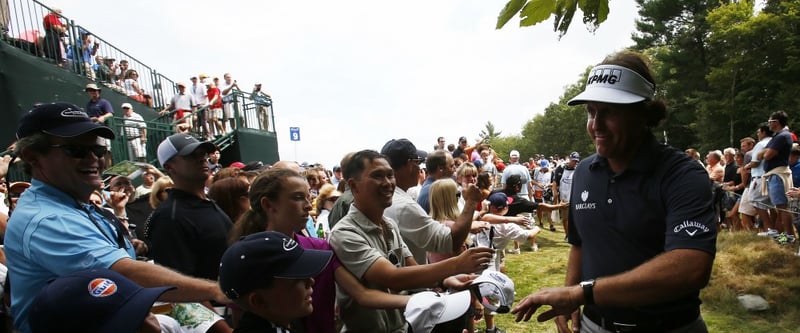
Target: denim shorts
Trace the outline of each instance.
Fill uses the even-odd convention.
[[[773,175],[768,177],[767,184],[769,194],[769,198],[772,204],[776,206],[784,205],[788,205],[788,198],[786,194],[786,190],[784,186],[783,180],[778,175]]]

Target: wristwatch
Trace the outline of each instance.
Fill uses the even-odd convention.
[[[595,284],[595,279],[591,279],[589,280],[583,281],[579,283],[583,290],[584,299],[586,305],[590,305],[594,304],[593,288]]]

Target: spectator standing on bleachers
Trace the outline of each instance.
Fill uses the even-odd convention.
[[[208,105],[209,97],[208,99],[206,84],[203,82],[198,82],[197,76],[192,76],[190,79],[191,83],[191,87],[188,87],[190,92],[194,97],[196,102],[200,106]],[[200,130],[202,135],[206,136],[212,134],[212,131],[209,131],[209,127],[206,121],[210,122],[209,108],[207,110],[197,113],[194,119],[194,128]]]
[[[123,87],[126,74],[127,74],[129,64],[127,60],[123,59],[119,62],[118,68],[114,71],[114,79],[117,85],[121,87]]]
[[[223,77],[224,81],[223,83],[219,84],[215,81],[215,86],[219,87],[222,96],[223,108],[223,129],[227,132],[228,130],[226,122],[230,123],[230,131],[235,130],[235,125],[236,121],[234,117],[234,110],[233,106],[234,98],[234,88],[237,90],[241,90],[238,85],[236,80],[233,80],[230,73],[225,73]]]
[[[86,91],[90,98],[86,106],[86,112],[92,121],[98,123],[105,123],[105,120],[113,116],[113,107],[109,101],[100,97],[101,90],[94,82],[86,85],[85,91]]]
[[[263,84],[257,83],[254,87],[252,98],[256,106],[260,129],[265,131],[269,131],[269,120],[270,112],[269,112],[272,103],[271,96],[261,90]]]
[[[209,99],[207,95],[207,89],[204,80],[198,81],[198,76],[192,76],[190,79],[191,83],[190,92],[194,95],[195,99],[198,103],[202,105],[207,104]]]
[[[112,81],[113,71],[111,67],[109,66],[113,64],[114,59],[106,59],[99,55],[94,57],[96,62],[92,67],[98,81],[104,83],[108,83]]]
[[[132,105],[129,103],[123,103],[121,107],[123,111],[124,129],[125,138],[127,142],[129,151],[129,159],[133,161],[146,162],[146,150],[147,134],[146,125],[142,116],[134,111]]]
[[[187,85],[182,82],[178,82],[176,85],[178,89],[178,93],[172,97],[170,102],[160,113],[161,115],[174,112],[174,118],[177,124],[176,129],[177,132],[182,132],[191,127],[191,122],[187,122],[187,118],[190,118],[192,112],[196,111],[198,104],[193,95],[186,91]]]
[[[75,46],[74,50],[77,50],[77,54],[73,53],[72,59],[75,63],[74,65],[77,70],[79,67],[90,80],[94,81],[96,77],[92,67],[92,60],[99,47],[99,43],[92,38],[92,34],[82,29],[79,29],[80,38]]]
[[[67,28],[60,18],[62,13],[61,9],[55,8],[43,18],[43,27],[45,31],[44,46],[44,53],[47,58],[55,60],[57,66],[62,67],[64,59],[62,52],[62,37],[66,36]]]
[[[144,91],[140,87],[138,83],[138,79],[139,75],[136,70],[127,70],[124,77],[123,87],[128,97],[138,102],[142,103],[146,103],[144,96]]]
[[[225,133],[222,121],[223,111],[223,104],[220,90],[213,84],[215,83],[209,81],[205,83],[207,88],[206,92],[207,98],[207,118],[208,122],[207,126],[209,135],[218,136],[224,135]]]

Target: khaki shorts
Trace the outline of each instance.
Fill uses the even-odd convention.
[[[738,212],[750,216],[756,216],[756,210],[751,201],[750,190],[749,186],[744,189],[744,190],[740,199],[739,203]]]

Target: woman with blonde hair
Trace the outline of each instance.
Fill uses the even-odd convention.
[[[452,227],[461,212],[458,206],[458,185],[452,179],[446,178],[435,181],[431,186],[429,199],[430,211],[430,216],[435,220],[443,224],[448,227]],[[442,253],[428,252],[428,259],[429,263],[435,263],[458,255],[462,251],[466,249],[466,245],[462,245],[461,251],[457,253]]]
[[[151,188],[151,191],[149,195],[149,203],[152,209],[156,209],[167,197],[168,195],[167,191],[173,187],[174,183],[169,176],[164,176],[155,181]]]
[[[328,217],[335,201],[342,195],[332,184],[325,183],[320,189],[318,197],[316,199],[316,204],[315,208],[317,213],[315,229],[319,230],[321,225],[325,234],[326,239],[330,232]]]

